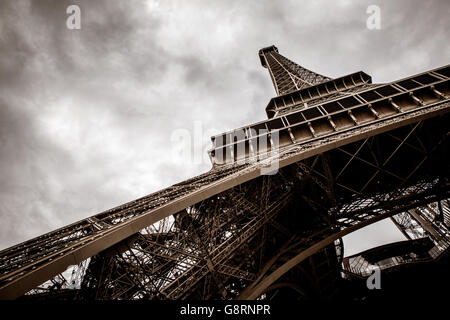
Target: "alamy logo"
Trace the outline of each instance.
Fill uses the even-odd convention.
[[[66,13],[70,15],[67,19],[66,21],[66,25],[69,30],[80,30],[81,28],[81,10],[79,6],[77,5],[71,5],[67,7],[66,12]]]
[[[379,6],[375,5],[371,5],[367,7],[366,13],[370,15],[367,19],[366,24],[367,28],[370,30],[380,30],[381,28],[381,10]]]
[[[367,278],[366,284],[368,289],[370,290],[377,289],[381,289],[381,272],[379,268],[375,269],[372,275]]]
[[[191,130],[180,128],[173,131],[171,136],[172,150],[172,160],[181,164],[189,163],[196,164],[213,162],[213,164],[252,164],[259,163],[259,166],[261,175],[273,175],[277,173],[279,168],[279,131],[269,131],[265,129],[239,129],[225,135],[225,138],[214,134],[219,131],[211,128],[205,130],[201,122],[195,121]],[[210,136],[217,137],[223,141],[217,144],[213,142],[211,153],[207,152],[207,147],[204,143]]]

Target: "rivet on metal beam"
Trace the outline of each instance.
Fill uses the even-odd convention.
[[[359,124],[357,120],[353,114],[351,110],[348,110],[348,113],[349,115],[356,125],[357,125]]]
[[[312,126],[311,122],[309,122],[307,123],[310,130],[314,138],[315,136],[316,138],[316,134],[315,131]]]
[[[329,122],[332,127],[333,127],[334,131],[337,131],[336,125],[335,124],[331,117],[332,116],[329,116],[327,117]]]
[[[380,118],[380,117],[377,111],[374,110],[372,104],[369,103],[368,106],[369,110],[377,117],[375,118]]]
[[[423,101],[417,97],[415,96],[413,92],[410,92],[409,95],[415,102],[417,105],[421,106],[423,105]]]
[[[442,93],[436,89],[435,88],[433,84],[430,88],[435,95],[440,99],[442,100],[446,99],[446,96]]]
[[[296,141],[291,129],[292,128],[288,128],[288,132],[293,143],[297,142]]]
[[[398,112],[402,112],[401,108],[394,102],[392,98],[389,98],[388,101]]]

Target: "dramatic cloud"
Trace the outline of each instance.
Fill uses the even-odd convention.
[[[310,69],[335,78],[361,69],[372,75],[374,82],[388,81],[447,64],[450,54],[448,38],[450,6],[449,1],[378,1],[381,11],[381,30],[368,30],[366,8],[372,1],[147,1],[5,0],[0,2],[0,217],[0,249],[9,246],[209,170],[210,164],[201,160],[207,147],[209,135],[264,119],[266,102],[275,94],[266,70],[260,66],[257,52],[261,47],[276,44],[282,54]],[[173,133],[184,129],[192,133],[199,132],[200,142],[192,141],[193,158],[183,162],[174,155]],[[81,30],[66,29],[66,8],[72,4],[80,5],[82,19]],[[353,234],[353,245],[347,253],[380,240],[368,234]],[[382,242],[400,238],[391,225],[383,223],[371,230],[384,230]]]

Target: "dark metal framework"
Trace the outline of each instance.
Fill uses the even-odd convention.
[[[373,264],[364,265],[360,259],[343,260],[342,236],[389,216],[411,242],[426,237],[431,241],[427,259],[436,260],[448,251],[450,211],[449,156],[448,151],[450,95],[450,67],[446,66],[387,84],[371,84],[371,77],[361,71],[335,80],[325,77],[297,65],[284,57],[273,46],[259,50],[262,66],[268,69],[278,96],[272,99],[266,109],[270,119],[211,138],[214,146],[210,152],[213,167],[209,172],[4,250],[0,251],[0,298],[17,298],[24,295],[29,298],[100,299],[232,299],[281,298],[287,294],[302,297],[333,297],[339,290],[338,282],[343,271],[348,277],[366,276]],[[263,149],[254,133],[262,128],[270,144]],[[264,175],[264,169],[275,161],[280,168],[276,175]],[[396,260],[397,265],[417,261],[412,258],[404,261]],[[278,146],[271,139],[276,133],[280,137]],[[229,150],[232,158],[219,158]],[[241,146],[245,151],[241,156],[237,151]],[[237,138],[237,130],[246,133]]]

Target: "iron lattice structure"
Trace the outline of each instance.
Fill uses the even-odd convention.
[[[339,293],[341,278],[365,278],[375,266],[389,271],[419,261],[436,261],[447,253],[450,242],[450,198],[448,141],[449,125],[450,65],[386,84],[372,84],[370,75],[360,72],[333,79],[317,74],[298,65],[279,54],[277,48],[273,46],[259,50],[262,65],[268,69],[277,94],[267,105],[267,120],[212,137],[213,146],[209,153],[214,167],[204,174],[4,250],[0,251],[0,298],[129,299],[272,299],[288,297],[333,297]],[[343,259],[342,236],[389,217],[405,236],[408,242],[392,252],[387,247],[378,250],[392,254],[377,260],[373,251]],[[266,175],[266,168],[277,163],[277,174]],[[269,141],[268,145],[259,144],[261,137]]]

